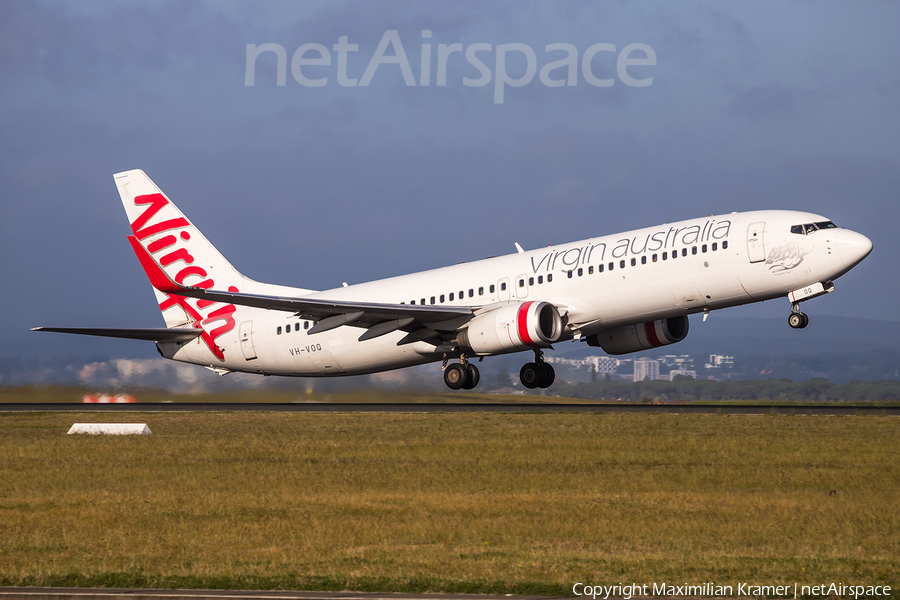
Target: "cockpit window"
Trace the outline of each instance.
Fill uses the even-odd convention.
[[[823,221],[825,222],[810,223],[791,226],[791,233],[795,234],[806,235],[810,234],[820,229],[830,229],[838,227],[833,222],[829,221]]]

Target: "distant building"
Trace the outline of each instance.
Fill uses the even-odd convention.
[[[663,356],[657,357],[661,364],[665,365],[666,367],[680,369],[687,369],[693,367],[694,359],[689,355],[665,355]]]
[[[659,368],[660,364],[658,360],[654,360],[646,358],[641,358],[633,360],[634,370],[634,381],[642,381],[646,379],[653,380],[658,380],[660,375]]]
[[[734,362],[733,356],[730,356],[713,354],[709,358],[709,362],[704,366],[708,369],[717,369],[724,365],[733,366]]]
[[[674,369],[670,371],[669,376],[670,380],[674,380],[674,376],[675,377],[679,375],[696,379],[696,370],[678,369]]]

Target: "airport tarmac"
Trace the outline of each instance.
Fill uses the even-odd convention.
[[[519,600],[554,600],[560,597],[457,594],[419,594],[363,592],[323,592],[270,590],[264,591],[218,590],[139,589],[89,588],[50,588],[0,587],[0,600],[171,600],[183,598],[194,600],[389,600],[508,600],[512,598]]]
[[[135,403],[117,404],[43,403],[10,403],[0,404],[0,412],[99,412],[106,413],[129,412],[242,412],[251,411],[274,412],[395,412],[418,413],[463,412],[608,412],[687,414],[727,414],[760,415],[766,414],[850,416],[855,415],[900,416],[900,406],[888,407],[782,405],[688,404],[662,404],[540,403],[334,403],[298,402],[294,403]]]

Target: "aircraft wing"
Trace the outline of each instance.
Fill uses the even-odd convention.
[[[203,330],[198,328],[183,329],[179,328],[71,328],[38,327],[30,330],[97,336],[163,342],[188,342],[202,335]]]
[[[474,314],[472,309],[461,306],[438,306],[374,303],[330,300],[315,298],[269,296],[183,286],[171,280],[134,236],[129,236],[129,240],[153,286],[161,292],[215,302],[294,313],[303,318],[319,322],[309,330],[310,334],[326,331],[344,325],[360,327],[368,329],[359,340],[372,339],[399,329],[411,333],[404,342],[409,342],[427,338],[420,335],[436,336],[438,331],[454,331],[471,318]]]

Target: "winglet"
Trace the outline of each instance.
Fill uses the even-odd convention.
[[[187,289],[172,281],[169,277],[153,259],[135,236],[128,236],[128,240],[150,281],[152,286],[163,293],[172,294],[179,294]]]

